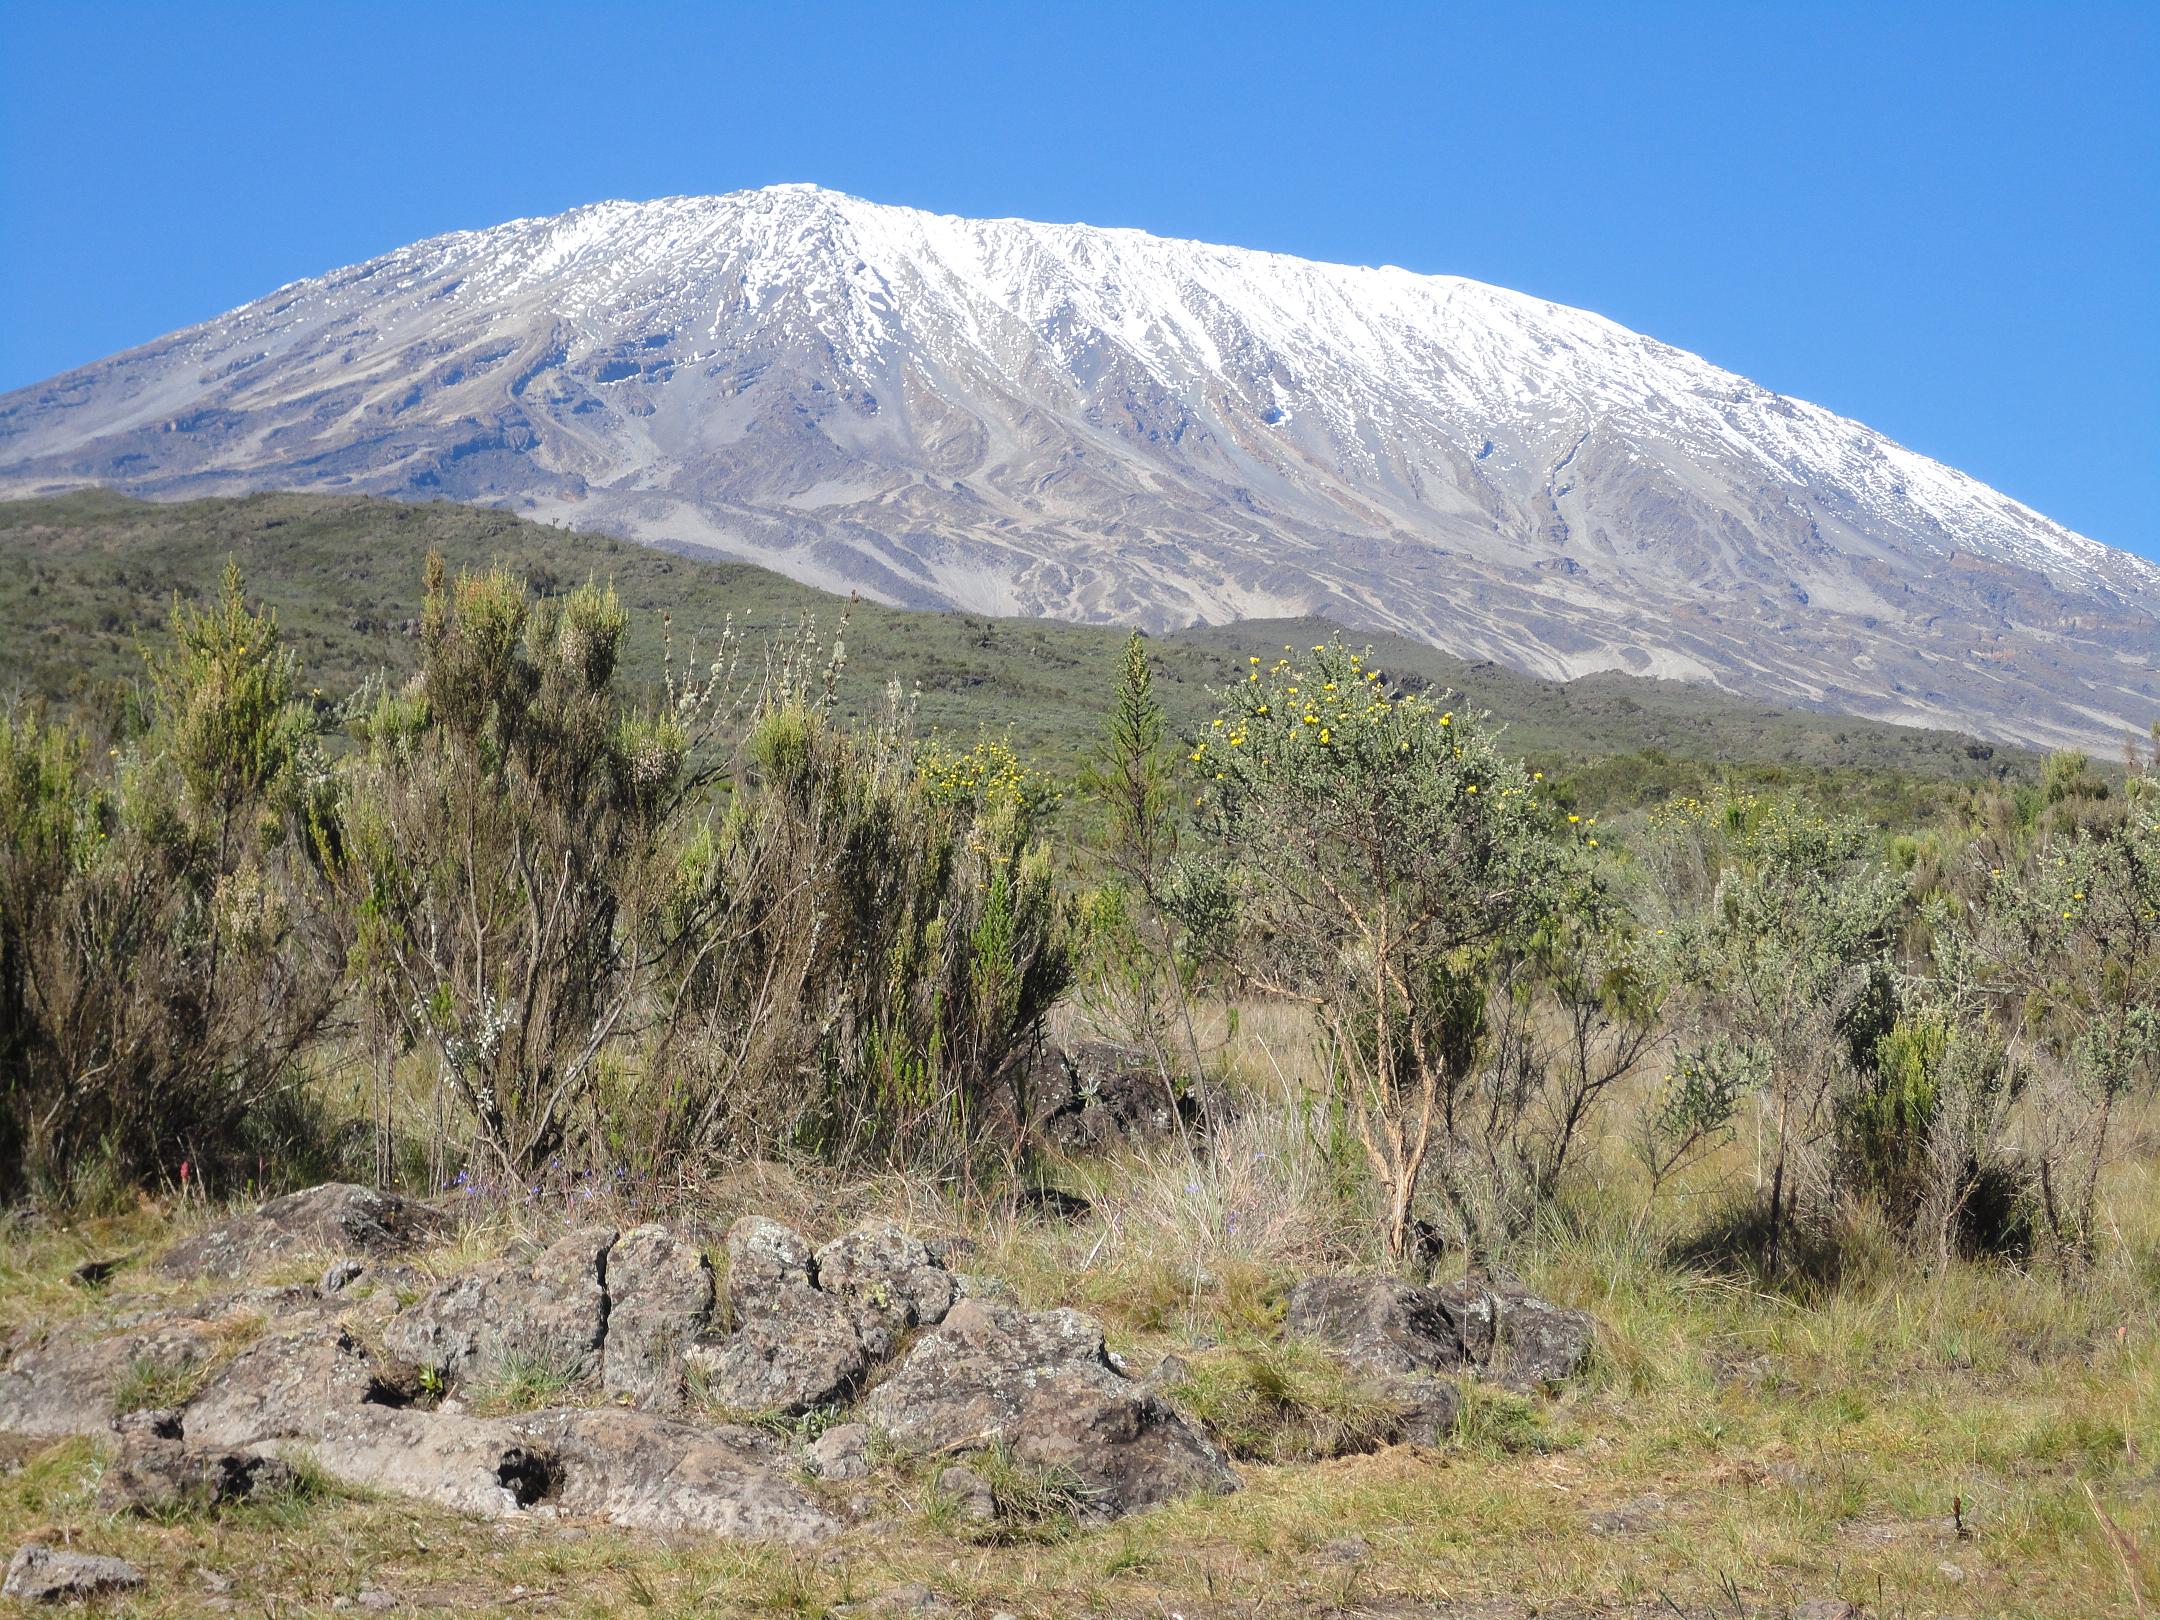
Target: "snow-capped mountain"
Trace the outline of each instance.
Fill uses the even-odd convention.
[[[1562,678],[1605,668],[1710,681],[1741,693],[2025,741],[2105,744],[2160,717],[2160,568],[2082,537],[1949,467],[1597,316],[1459,278],[1333,265],[1118,230],[938,216],[790,185],[718,197],[619,202],[437,238],[286,288],[218,319],[0,399],[0,494],[97,483],[164,497],[268,487],[341,489],[491,502],[647,540],[714,549],[902,603],[1170,624],[1316,611]]]

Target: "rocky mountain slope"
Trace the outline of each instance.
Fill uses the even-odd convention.
[[[1615,670],[1707,681],[1746,695],[2034,742],[2104,745],[2160,716],[2160,568],[2076,535],[2007,497],[1862,427],[1589,314],[1457,278],[1329,265],[1118,230],[935,217],[801,186],[722,196],[614,203],[432,240],[282,290],[218,319],[0,399],[0,493],[23,495],[97,483],[162,497],[294,486],[485,501],[647,540],[712,549],[904,604],[1171,625],[1317,612],[1554,677]]]

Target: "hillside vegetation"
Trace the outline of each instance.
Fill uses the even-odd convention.
[[[403,677],[416,667],[422,560],[434,548],[455,568],[503,564],[544,594],[592,580],[613,584],[633,615],[624,647],[624,679],[638,685],[690,667],[729,622],[752,639],[789,631],[808,617],[829,637],[847,614],[847,668],[838,693],[842,714],[857,719],[880,709],[888,680],[918,693],[921,724],[967,735],[993,729],[1045,770],[1068,771],[1084,751],[1123,633],[1108,627],[903,610],[837,598],[752,565],[667,552],[527,521],[497,510],[352,497],[275,494],[160,505],[97,491],[0,505],[0,613],[12,631],[0,644],[0,690],[96,705],[143,674],[139,638],[163,625],[174,597],[205,599],[229,556],[279,619],[314,688],[334,700],[379,670]],[[1504,723],[1509,747],[1553,773],[1567,772],[1581,797],[1600,808],[1643,803],[1723,778],[1805,787],[1887,823],[1919,814],[1937,782],[2034,775],[2039,757],[1962,736],[1753,703],[1705,687],[1611,675],[1553,684],[1487,663],[1472,664],[1400,637],[1358,635],[1398,680],[1459,694],[1463,707],[1489,711]],[[1174,734],[1190,736],[1212,711],[1210,691],[1240,676],[1246,659],[1324,640],[1331,627],[1318,621],[1256,621],[1153,638],[1162,704]]]
[[[125,1552],[155,1573],[135,1613],[198,1614],[204,1588],[275,1614],[401,1603],[418,1612],[1075,1614],[1792,1616],[2119,1615],[2159,1602],[2160,755],[2105,772],[2072,752],[2004,777],[1942,738],[1898,764],[1700,766],[1668,792],[1669,755],[1594,755],[1591,723],[1748,728],[1699,695],[1610,683],[1574,694],[1494,677],[1492,712],[1406,651],[1304,625],[1161,638],[856,608],[841,655],[833,607],[768,575],[533,530],[487,513],[266,498],[180,510],[84,498],[11,512],[10,640],[36,699],[0,710],[0,1329],[0,1531]],[[826,1428],[862,1421],[859,1472],[818,1486],[834,1527],[819,1547],[729,1541],[742,1522],[498,1520],[381,1496],[323,1428],[261,1502],[187,1494],[140,1512],[105,1491],[164,1411],[183,1436],[254,1347],[334,1354],[379,1434],[439,1434],[447,1420],[630,1428],[591,1359],[455,1351],[467,1282],[553,1321],[564,1253],[607,1334],[637,1330],[585,1236],[659,1221],[705,1280],[723,1233],[731,1293],[817,1308],[801,1341],[762,1340],[756,1316],[651,1339],[684,1360],[640,1432],[757,1435],[794,1490]],[[211,1277],[218,1212],[266,1193],[331,1180],[402,1189],[434,1206],[355,1299],[305,1246]],[[875,1331],[806,1296],[847,1279],[808,1247],[872,1213],[936,1240],[949,1320],[897,1315],[893,1288],[865,1283]],[[1078,1471],[1134,1426],[1176,1427],[1228,1495],[1156,1478],[1112,1511]],[[958,1380],[948,1428],[903,1430],[893,1389],[923,1347]],[[777,1401],[730,1398],[800,1348],[859,1359]],[[1389,1356],[1447,1311],[1456,1359],[1359,1360],[1391,1311]],[[1511,1332],[1574,1348],[1554,1372],[1486,1379]],[[1895,748],[1899,734],[1806,716],[1762,721],[1827,746]],[[1097,1422],[1038,1392],[1084,1340]],[[991,1339],[1009,1345],[1012,1411],[966,1382]],[[1569,744],[1543,765],[1502,703],[1514,692]],[[1091,1312],[1121,1363],[1072,1315],[997,1328],[992,1301]],[[550,1487],[525,1452],[500,1487]]]

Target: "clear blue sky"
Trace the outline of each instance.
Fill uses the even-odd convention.
[[[0,390],[216,314],[280,284],[431,234],[590,202],[810,180],[876,199],[953,212],[1117,224],[1326,258],[1467,275],[1593,309],[1792,394],[1821,402],[1979,476],[2092,536],[2160,557],[2160,4],[1720,3],[1167,5],[484,4],[93,5],[10,0],[0,10]]]

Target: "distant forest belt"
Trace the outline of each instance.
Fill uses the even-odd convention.
[[[379,672],[396,679],[412,672],[425,555],[438,549],[453,568],[503,567],[545,593],[593,579],[613,582],[633,614],[625,673],[648,685],[709,655],[729,622],[753,642],[796,635],[807,622],[825,645],[846,630],[840,708],[854,717],[882,710],[890,682],[913,696],[920,725],[964,734],[1001,733],[1041,768],[1063,776],[1079,765],[1096,737],[1124,630],[1110,626],[900,609],[835,596],[762,568],[533,523],[496,509],[351,496],[278,493],[162,504],[91,491],[1,504],[0,687],[10,700],[44,699],[108,724],[125,709],[117,693],[142,673],[139,637],[168,618],[174,596],[197,600],[211,591],[228,556],[240,562],[250,592],[276,609],[309,685],[331,704]],[[2034,777],[2040,756],[1954,734],[1740,700],[1712,688],[1612,674],[1559,683],[1452,656],[1394,634],[1371,633],[1375,659],[1395,683],[1454,692],[1504,725],[1507,744],[1561,781],[1563,794],[1603,808],[1627,808],[1729,776],[1826,797],[1887,824],[1908,820],[1956,783]],[[1159,692],[1173,727],[1187,735],[1205,728],[1216,690],[1242,678],[1250,660],[1312,645],[1332,628],[1319,619],[1242,622],[1154,636]]]

